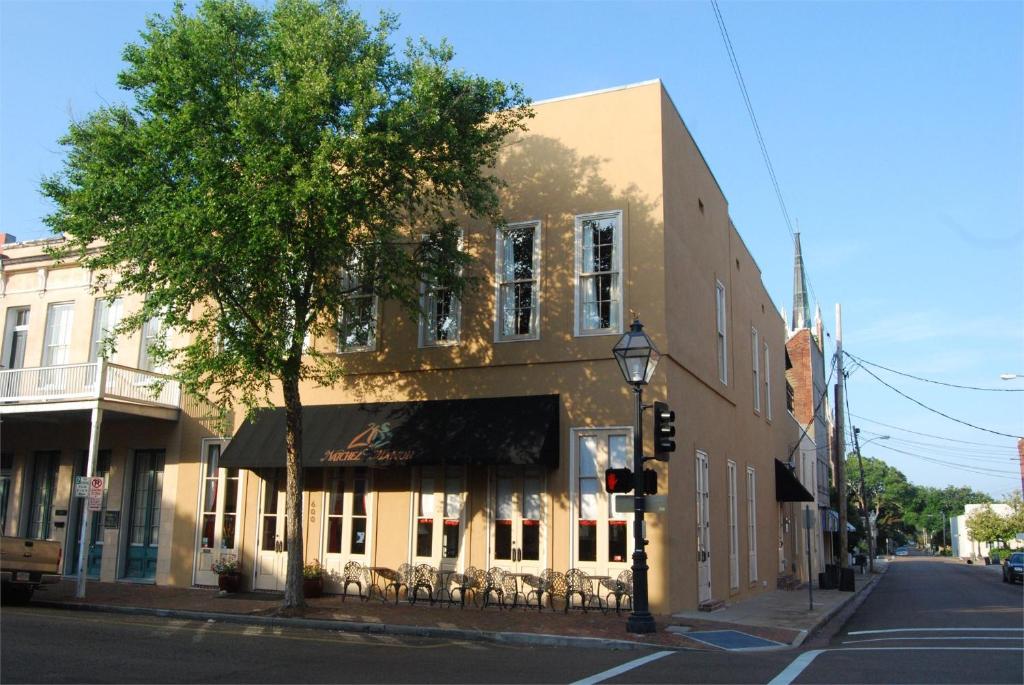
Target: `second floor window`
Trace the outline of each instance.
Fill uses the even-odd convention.
[[[771,376],[770,355],[769,347],[767,343],[763,344],[764,367],[764,382],[765,404],[765,415],[768,420],[772,420]]]
[[[346,271],[342,276],[341,287],[348,293],[338,320],[338,337],[337,352],[347,352],[373,350],[376,346],[377,306],[377,298],[369,288],[364,288],[355,269]]]
[[[727,353],[727,329],[726,306],[726,292],[725,287],[720,281],[716,281],[716,320],[717,338],[716,342],[718,367],[720,381],[724,384],[728,384]]]
[[[756,328],[751,328],[752,357],[753,391],[754,395],[753,404],[754,411],[759,413],[761,408],[761,403],[760,394],[761,390],[760,371],[760,350],[759,335]]]
[[[420,322],[420,346],[435,346],[458,344],[460,323],[460,303],[449,288],[424,283],[423,287],[422,306],[423,311]]]
[[[96,362],[99,357],[104,339],[109,335],[110,331],[116,327],[120,321],[122,312],[122,301],[119,297],[112,300],[100,299],[95,300],[92,338],[89,358],[89,362]]]
[[[43,366],[55,366],[69,363],[73,314],[73,303],[50,304],[47,315],[43,362]]]
[[[576,270],[577,282],[576,305],[576,335],[617,333],[621,332],[622,288],[621,278],[622,260],[621,250],[622,240],[622,211],[576,216]]]
[[[497,233],[496,273],[498,277],[497,310],[498,340],[539,339],[539,294],[538,285],[540,254],[540,222],[507,225]]]
[[[142,328],[141,335],[139,362],[139,369],[153,371],[158,371],[153,355],[153,348],[162,338],[164,334],[162,321],[160,316],[153,316],[145,322]]]

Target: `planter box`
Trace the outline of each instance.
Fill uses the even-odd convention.
[[[240,574],[234,573],[236,574],[222,574],[218,576],[218,585],[219,589],[228,593],[236,593],[240,590],[241,578]]]
[[[310,598],[321,597],[323,590],[323,579],[321,578],[310,579],[306,578],[303,579],[303,592],[305,597]]]

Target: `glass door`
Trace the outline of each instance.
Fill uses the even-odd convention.
[[[630,567],[633,544],[631,532],[633,513],[621,514],[615,512],[614,497],[604,490],[604,476],[606,468],[621,468],[629,466],[632,460],[631,433],[628,429],[580,430],[576,435],[576,490],[574,500],[574,554],[573,565],[592,575],[616,577],[618,573]]]
[[[413,564],[428,563],[442,569],[458,569],[464,567],[463,554],[466,523],[464,515],[465,507],[465,467],[460,466],[434,467],[423,467],[418,470],[414,519]]]
[[[211,569],[212,564],[222,558],[237,558],[239,554],[237,534],[238,515],[242,493],[240,470],[236,467],[225,468],[219,466],[220,455],[227,442],[223,440],[204,441],[204,461],[201,476],[202,482],[196,556],[195,583],[201,585],[218,585],[217,575]]]
[[[706,453],[697,450],[695,459],[696,471],[696,504],[697,512],[696,525],[698,596],[698,602],[708,601],[712,598],[710,552],[708,457]]]
[[[124,576],[128,578],[151,580],[155,578],[158,553],[163,476],[165,455],[163,450],[135,450],[129,526],[129,537]]]
[[[495,472],[493,482],[493,495],[494,499],[490,546],[491,554],[490,565],[519,573],[539,574],[545,566],[546,539],[544,521],[543,492],[543,478],[540,472],[534,469],[521,467],[499,467]]]
[[[39,451],[34,453],[32,487],[30,492],[29,521],[26,537],[34,539],[51,539],[52,529],[52,507],[59,463],[59,451]]]
[[[285,587],[287,562],[285,473],[284,469],[274,469],[264,472],[259,520],[257,562],[254,589],[282,591]]]
[[[340,578],[346,564],[353,560],[365,565],[369,564],[371,547],[369,537],[372,526],[369,520],[369,471],[364,468],[336,468],[328,471],[323,509],[326,522],[322,544],[322,558],[327,574],[329,591],[342,592],[341,584],[331,580]]]
[[[104,478],[103,507],[101,511],[87,512],[87,498],[73,498],[76,514],[72,537],[68,538],[65,548],[65,574],[76,575],[78,567],[79,544],[84,517],[87,513],[91,514],[91,518],[87,556],[86,574],[90,578],[99,578],[101,568],[103,544],[103,519],[107,503],[107,493],[109,489],[109,477],[111,457],[111,450],[99,450],[94,475]],[[88,454],[83,450],[75,470],[76,476],[85,476]]]

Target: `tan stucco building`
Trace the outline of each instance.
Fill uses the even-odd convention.
[[[631,514],[617,514],[603,482],[606,467],[632,465],[633,400],[610,351],[636,312],[663,355],[643,400],[665,400],[676,412],[677,452],[654,466],[668,510],[647,517],[651,609],[657,613],[696,608],[701,602],[736,601],[774,587],[784,556],[775,460],[786,461],[801,433],[787,411],[784,322],[760,281],[760,271],[729,217],[726,199],[660,81],[537,103],[528,131],[509,141],[497,172],[508,182],[503,201],[507,227],[466,223],[463,237],[481,284],[456,303],[448,293],[425,290],[426,320],[411,321],[397,304],[368,297],[335,338],[311,341],[324,351],[343,355],[350,372],[336,388],[304,386],[305,429],[304,557],[319,560],[335,575],[351,559],[374,567],[423,562],[454,569],[499,567],[527,573],[575,568],[613,577],[632,564]],[[179,398],[173,381],[153,397],[142,336],[120,341],[109,363],[101,361],[93,344],[112,310],[89,291],[90,276],[78,267],[52,265],[39,242],[5,246],[3,264],[4,370],[0,372],[0,449],[4,456],[4,532],[65,539],[79,523],[71,496],[71,475],[80,473],[92,426],[98,426],[98,463],[110,483],[88,570],[104,579],[138,578],[158,583],[214,585],[211,562],[223,554],[240,557],[247,587],[278,590],[284,579],[284,506],[280,416],[270,412],[248,423],[239,412],[228,431]],[[648,417],[644,444],[652,450]],[[110,378],[131,376],[115,388]]]

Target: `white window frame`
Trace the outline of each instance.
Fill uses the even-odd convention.
[[[623,329],[624,289],[623,257],[622,252],[624,227],[622,210],[609,211],[578,215],[575,218],[575,226],[574,333],[576,337],[601,335],[620,334]],[[617,223],[613,243],[612,270],[607,272],[595,272],[583,271],[583,226],[586,221],[612,219]],[[596,273],[612,274],[616,277],[612,288],[612,303],[617,306],[617,310],[609,313],[609,328],[588,329],[584,328],[583,305],[583,293],[582,280]]]
[[[752,355],[752,369],[753,379],[752,383],[753,389],[753,408],[755,413],[760,414],[761,408],[761,397],[760,354],[760,339],[759,334],[756,328],[752,327],[751,330]]]
[[[159,315],[154,315],[147,320],[143,325],[140,332],[140,345],[138,367],[141,370],[159,372],[163,367],[154,366],[152,358],[149,349],[151,341],[162,339],[166,340],[167,332]]]
[[[748,573],[750,585],[758,582],[757,559],[757,533],[756,488],[756,471],[754,467],[747,466],[746,472],[748,534]]]
[[[765,415],[767,420],[770,421],[773,419],[773,413],[771,391],[771,380],[770,351],[767,342],[763,343],[764,367],[764,381],[765,403]]]
[[[570,478],[569,557],[571,566],[614,575],[630,566],[633,552],[632,513],[619,514],[614,511],[614,495],[606,492],[604,485],[604,470],[601,464],[597,464],[595,478],[597,482],[597,499],[596,506],[598,527],[608,527],[608,520],[625,521],[626,531],[626,554],[622,561],[607,560],[607,539],[604,534],[598,533],[596,561],[578,561],[579,548],[578,529],[581,518],[581,469],[580,440],[590,435],[607,441],[610,436],[623,436],[626,442],[626,468],[632,465],[633,430],[632,426],[605,426],[591,428],[579,427],[570,429]],[[611,454],[608,450],[607,459],[611,461]]]
[[[421,310],[419,318],[419,340],[418,344],[420,348],[435,347],[448,347],[458,345],[461,337],[461,301],[451,292],[450,288],[438,287],[426,282],[421,282]],[[452,337],[448,339],[439,339],[434,321],[436,314],[435,309],[439,293],[445,293],[449,299],[449,318],[454,321]]]
[[[728,494],[729,544],[730,590],[739,590],[738,531],[737,500],[737,473],[736,462],[732,460],[727,461]]]
[[[99,358],[99,353],[104,339],[120,322],[123,310],[122,298],[109,299],[105,298],[96,298],[94,305],[92,332],[89,359],[90,364],[96,362]]]
[[[719,377],[722,384],[728,385],[727,308],[725,285],[721,281],[716,279],[716,297],[715,301],[716,311],[716,346]]]
[[[420,313],[418,319],[418,344],[419,348],[436,347],[448,347],[458,345],[461,338],[461,300],[452,293],[450,288],[439,287],[423,279],[420,284]],[[437,295],[441,292],[447,293],[449,298],[449,318],[454,319],[454,335],[449,339],[438,339],[436,335],[436,328],[432,323],[436,314],[435,309]],[[460,253],[463,248],[463,238],[460,230],[458,245]],[[427,237],[422,235],[421,240]]]
[[[58,302],[48,305],[44,337],[42,366],[46,367],[64,365],[70,363],[72,332],[74,317],[74,302]]]
[[[25,343],[27,342],[31,308],[27,305],[7,308],[2,354],[0,361],[0,368],[20,368],[24,362]],[[18,366],[6,366],[15,360],[14,342],[17,337],[22,345],[18,348],[21,352],[21,359]],[[22,323],[18,323],[19,316],[23,311],[25,315]],[[23,335],[18,336],[19,332]]]
[[[495,297],[494,342],[509,342],[540,339],[540,318],[541,286],[542,222],[537,220],[507,224],[496,231],[495,256]],[[505,307],[505,301],[503,293],[503,286],[525,282],[533,283],[532,298],[532,307],[529,331],[524,334],[503,334],[503,318]],[[507,281],[503,280],[505,265],[504,259],[505,253],[504,245],[507,232],[533,228],[532,278],[528,279]]]
[[[367,343],[360,345],[348,345],[344,343],[343,333],[352,323],[344,309],[339,314],[335,329],[336,337],[336,353],[343,354],[370,351],[375,351],[377,347],[379,319],[379,303],[378,296],[374,293],[366,294],[354,291],[345,296],[349,300],[370,300],[370,317],[371,324]],[[359,282],[347,270],[343,270],[341,278],[342,287],[346,289],[356,286]]]

